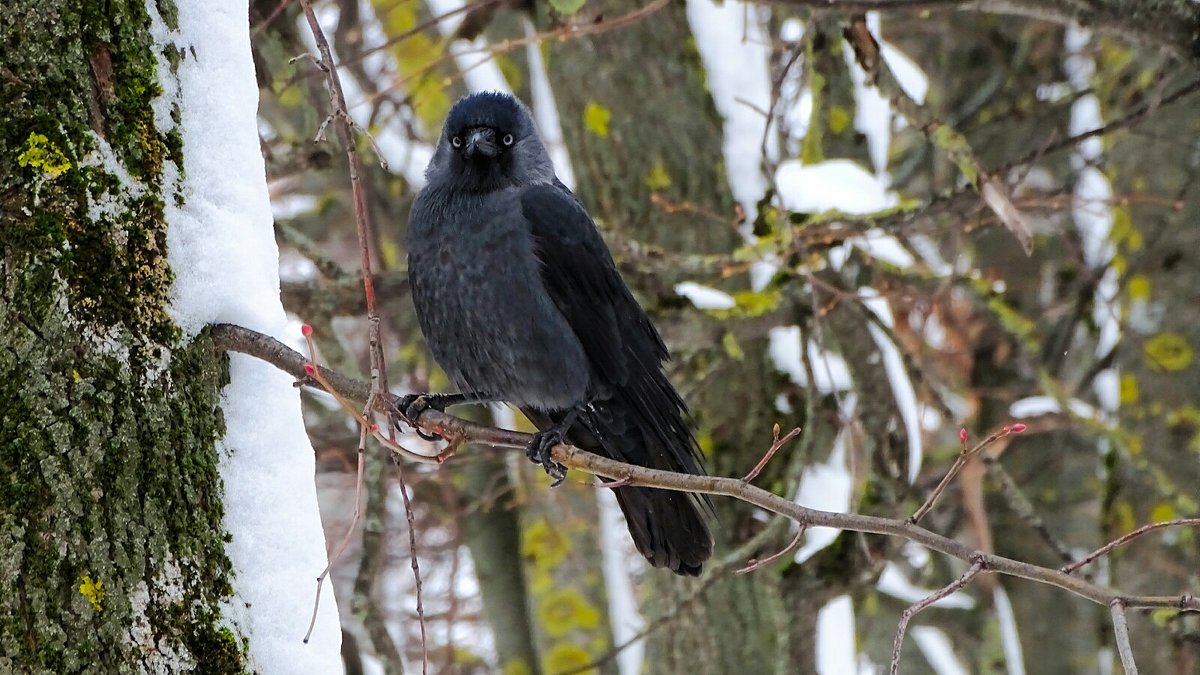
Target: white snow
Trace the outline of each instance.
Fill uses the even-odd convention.
[[[1000,629],[1002,650],[1008,675],[1025,675],[1022,649],[1013,610],[1007,595],[1002,586],[997,584],[993,597],[994,604]]]
[[[1063,408],[1058,400],[1050,396],[1032,396],[1017,400],[1010,405],[1009,414],[1015,418],[1028,418],[1046,414],[1063,413]],[[1094,407],[1079,399],[1073,398],[1067,401],[1067,408],[1072,415],[1084,419],[1103,421],[1104,415]]]
[[[624,644],[644,628],[645,621],[640,612],[630,574],[630,561],[644,568],[645,564],[633,548],[624,517],[611,490],[601,489],[596,491],[600,514],[600,541],[602,557],[602,567],[614,644],[619,645]],[[644,640],[639,640],[630,644],[617,655],[617,664],[620,675],[637,675],[641,672],[645,648]]]
[[[232,322],[282,338],[287,321],[279,300],[278,257],[256,121],[258,93],[250,52],[248,16],[243,2],[194,0],[178,3],[179,31],[170,33],[157,15],[154,3],[148,3],[155,40],[181,52],[177,76],[186,177],[179,186],[186,201],[181,207],[166,199],[169,262],[175,274],[170,314],[189,337],[211,322]],[[250,666],[260,673],[341,673],[339,618],[333,596],[325,594],[311,643],[302,644],[312,607],[316,575],[326,566],[325,542],[316,502],[313,452],[301,418],[299,394],[288,375],[261,361],[233,353],[230,358],[230,384],[221,392],[227,432],[220,444],[226,527],[233,538],[226,549],[234,568],[234,596],[224,616],[249,640]],[[167,83],[173,78],[165,61],[160,61],[160,78]]]
[[[855,623],[853,604],[849,596],[841,595],[828,602],[818,613],[816,635],[816,653],[817,671],[823,675],[848,675],[859,672],[856,656]]]
[[[884,330],[874,323],[868,323],[868,329],[882,357],[889,384],[905,427],[909,447],[908,478],[910,482],[915,480],[919,472],[923,456],[921,418],[918,402],[914,386],[909,376],[898,348]],[[894,326],[892,314],[886,300],[873,289],[863,288],[859,294],[863,305],[877,317],[883,325],[890,327]]]
[[[1111,206],[1112,190],[1109,180],[1094,164],[1102,160],[1102,140],[1095,136],[1080,144],[1071,158],[1073,167],[1079,171],[1074,190],[1072,215],[1081,238],[1084,262],[1094,270],[1105,270],[1094,293],[1092,318],[1100,329],[1094,353],[1098,357],[1106,356],[1117,344],[1121,337],[1120,310],[1117,298],[1120,289],[1117,270],[1109,264],[1116,252],[1110,237],[1114,218]],[[1063,65],[1069,82],[1076,91],[1087,90],[1096,67],[1093,58],[1088,52],[1092,38],[1091,32],[1070,25],[1063,36],[1068,55]],[[1079,98],[1071,106],[1069,133],[1075,135],[1103,126],[1099,99],[1092,93]],[[1106,368],[1095,377],[1092,387],[1102,410],[1113,413],[1119,406],[1119,371],[1115,368]]]
[[[763,8],[756,5],[730,1],[718,3],[711,0],[687,0],[688,21],[708,77],[707,81],[715,106],[724,119],[723,152],[726,171],[733,196],[741,205],[747,215],[747,223],[752,223],[756,216],[756,204],[766,192],[767,181],[762,169],[764,133],[766,137],[767,158],[773,160],[777,154],[778,143],[773,129],[768,132],[767,112],[771,106],[770,39],[764,27]]]
[[[808,382],[807,374],[802,363],[800,350],[801,338],[799,326],[782,326],[769,329],[769,353],[776,368],[789,375],[792,381],[801,386],[806,386]],[[811,339],[807,345],[809,358],[813,368],[814,384],[819,393],[826,394],[831,392],[848,390],[852,385],[849,369],[844,359],[838,354],[827,351]]]
[[[835,209],[846,214],[868,214],[895,206],[898,202],[897,196],[888,190],[888,179],[873,174],[854,161],[846,159],[832,159],[806,166],[797,160],[789,160],[781,163],[776,174],[776,181],[784,207],[792,211],[818,213]]]
[[[927,589],[919,587],[912,583],[898,566],[894,563],[888,562],[885,567],[877,583],[876,587],[880,592],[908,603],[915,603],[933,594],[935,589]],[[970,596],[960,591],[952,594],[935,602],[931,606],[946,609],[972,609],[975,605],[975,600]]]
[[[686,298],[698,309],[710,309],[717,310],[730,309],[736,306],[736,302],[734,298],[725,292],[693,282],[686,281],[676,284],[674,289],[677,294]]]
[[[473,92],[484,91],[509,91],[509,85],[498,65],[488,50],[488,44],[485,38],[481,36],[471,41],[455,40],[448,46],[469,90]],[[444,16],[465,6],[464,0],[426,0],[426,4],[433,16],[443,16],[438,23],[439,30],[448,38],[452,35],[462,21],[464,15],[460,12],[452,16]]]
[[[848,434],[852,433],[852,425],[845,425],[837,434],[828,459],[824,462],[811,464],[804,470],[794,502],[803,506],[827,511],[844,513],[849,510],[853,486],[853,479],[847,464],[847,452]],[[798,563],[802,563],[833,542],[841,532],[840,529],[813,527],[806,531],[804,545],[796,552],[794,560]],[[841,419],[853,419],[857,397],[852,393],[847,393],[842,402]]]
[[[575,178],[568,151],[564,139],[556,102],[550,83],[539,43],[531,40],[526,49],[526,56],[529,66],[530,106],[545,147],[550,155],[557,176],[562,183],[572,190],[575,186]],[[538,32],[530,19],[524,17],[523,22],[526,37],[534,37]]]
[[[881,40],[881,54],[901,87],[916,103],[923,104],[929,87],[927,75],[923,71],[911,58],[887,41]]]
[[[857,63],[851,49],[843,49],[843,56],[849,70],[855,93],[855,110],[854,127],[867,138],[868,151],[874,171],[885,180],[887,163],[892,131],[892,113],[890,104],[882,95],[877,87],[867,86],[865,73]],[[872,23],[870,15],[878,15],[873,11],[868,17],[868,25]],[[878,35],[877,27],[872,27],[873,34]]]
[[[860,249],[869,256],[900,268],[910,268],[916,263],[912,254],[901,244],[897,238],[878,228],[872,228],[864,233],[862,237],[854,237],[846,241],[848,244]]]
[[[954,652],[952,644],[947,635],[939,629],[929,626],[914,626],[908,632],[914,642],[918,646],[935,675],[968,675],[969,671],[961,662]]]

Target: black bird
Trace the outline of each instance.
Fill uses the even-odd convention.
[[[433,356],[463,393],[407,399],[404,403],[436,407],[467,401],[505,401],[518,407],[540,430],[526,452],[559,481],[566,470],[550,459],[550,449],[563,440],[600,455],[646,467],[704,474],[686,406],[666,377],[661,365],[669,356],[662,339],[621,278],[600,233],[575,195],[558,179],[528,111],[517,99],[503,93],[479,93],[463,98],[452,107],[426,174],[427,182],[411,209],[408,242],[410,288],[419,322]],[[706,515],[712,509],[706,498],[684,493],[640,487],[614,489],[637,548],[652,564],[685,575],[698,575],[713,546]],[[406,417],[420,413],[409,406]]]

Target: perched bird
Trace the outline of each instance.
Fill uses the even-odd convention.
[[[662,371],[668,352],[660,336],[620,276],[601,235],[579,200],[558,178],[529,113],[517,99],[503,93],[479,93],[463,98],[452,107],[426,174],[427,182],[412,206],[408,237],[410,291],[430,352],[462,393],[406,399],[433,408],[468,401],[505,401],[519,408],[541,430],[527,449],[528,456],[560,481],[566,470],[550,458],[551,448],[563,441],[610,458],[649,468],[704,474],[686,406]],[[712,548],[705,498],[674,491],[628,486],[614,489],[636,547],[652,564],[685,575],[698,575]],[[410,419],[421,410],[404,411]]]

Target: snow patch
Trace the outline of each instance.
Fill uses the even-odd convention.
[[[674,289],[677,294],[686,298],[696,307],[703,310],[707,309],[718,310],[732,309],[737,305],[734,298],[725,292],[693,282],[686,281],[676,284]]]
[[[968,675],[969,671],[958,658],[954,651],[952,643],[946,634],[939,629],[929,626],[917,626],[910,629],[909,633],[918,647],[921,651],[930,667],[936,675]]]
[[[789,160],[780,164],[776,174],[776,181],[784,207],[792,211],[807,213],[819,213],[831,210],[857,215],[873,213],[898,205],[898,197],[888,189],[888,178],[874,175],[855,162],[847,159],[832,159],[810,165],[804,165],[798,160]]]
[[[171,97],[173,77],[177,77],[186,176],[179,185],[183,206],[167,198],[168,258],[175,277],[169,314],[189,338],[209,323],[231,322],[282,338],[287,321],[279,299],[278,259],[256,117],[258,93],[250,50],[248,17],[244,3],[225,1],[179,3],[177,33],[169,32],[149,2],[154,38],[165,49],[178,49],[181,56],[176,74],[160,59],[160,78]],[[230,354],[230,380],[221,397],[227,431],[220,443],[220,471],[224,485],[225,525],[232,539],[225,549],[234,567],[234,597],[224,614],[249,641],[250,667],[260,673],[340,673],[340,625],[335,601],[326,591],[310,644],[302,644],[312,607],[313,580],[326,564],[325,542],[317,507],[314,477],[314,454],[301,418],[299,395],[290,376],[265,363],[243,355]]]
[[[724,119],[723,153],[731,191],[747,215],[747,223],[752,223],[756,216],[756,205],[766,192],[767,184],[762,167],[765,134],[767,159],[773,159],[778,155],[777,142],[773,129],[768,129],[766,113],[771,107],[772,84],[770,71],[771,41],[764,27],[762,7],[738,2],[715,2],[711,0],[687,0],[687,18],[707,74],[707,81],[715,106]]]

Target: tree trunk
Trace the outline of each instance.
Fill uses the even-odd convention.
[[[146,6],[140,2],[91,3],[65,0],[11,2],[0,20],[0,97],[7,105],[0,129],[0,279],[4,280],[0,308],[0,476],[0,671],[37,673],[181,671],[202,663],[207,673],[241,673],[245,667],[243,639],[220,624],[221,604],[232,599],[231,568],[227,557],[216,440],[224,429],[217,398],[227,370],[203,337],[183,348],[166,308],[172,275],[167,265],[161,174],[165,157],[179,160],[180,138],[157,130],[150,102],[161,92]],[[109,163],[95,159],[105,146],[111,150]],[[128,180],[146,187],[141,195]]]
[[[578,180],[578,192],[605,233],[687,254],[730,250],[737,242],[733,203],[722,162],[722,124],[704,84],[704,76],[682,3],[672,3],[648,19],[618,31],[553,45],[547,63]],[[647,643],[648,672],[728,673],[773,671],[782,645],[778,577],[766,572],[737,578],[727,574],[711,584],[652,570],[646,578],[654,589],[641,595],[653,599],[643,611],[649,624],[658,622]],[[681,389],[697,419],[711,472],[727,475],[748,471],[769,444],[771,424],[791,425],[775,411],[765,339],[742,345],[740,359],[729,357],[718,338],[693,353],[673,352],[676,383],[720,382],[722,386]],[[749,517],[750,509],[729,500],[717,500],[716,549],[713,565],[758,526]],[[678,306],[672,292],[661,298],[670,305],[655,306],[651,297],[643,300],[665,334],[670,334]],[[640,6],[623,0],[592,3],[584,10],[615,18]],[[818,609],[805,598],[788,599],[800,613]],[[657,199],[689,208],[664,208]]]

